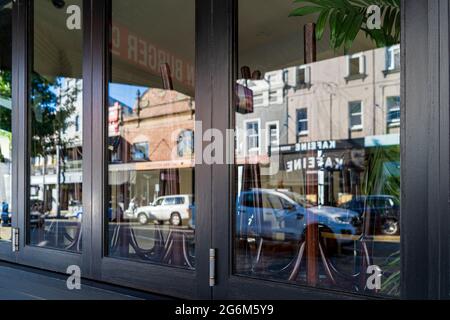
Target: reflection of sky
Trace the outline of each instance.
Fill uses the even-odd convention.
[[[149,88],[139,86],[119,84],[115,83],[110,83],[109,88],[109,96],[125,104],[130,107],[133,107],[135,103],[138,89],[140,91],[141,95]]]
[[[134,106],[136,99],[137,92],[139,89],[141,95],[149,88],[140,86],[129,85],[114,83],[110,83],[109,90],[109,96],[121,102],[130,107]],[[64,77],[58,77],[53,85],[49,87],[49,90],[56,95],[58,92],[58,82],[64,83],[65,79]],[[55,105],[51,107],[56,107]],[[71,78],[66,78],[69,79]]]

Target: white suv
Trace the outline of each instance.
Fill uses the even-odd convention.
[[[145,225],[150,221],[155,220],[161,223],[168,221],[174,226],[178,226],[182,225],[183,220],[190,220],[189,208],[193,201],[192,195],[173,195],[171,196],[165,196],[157,198],[153,203],[148,206],[134,208],[127,210],[125,214],[129,218],[138,220],[141,224]]]

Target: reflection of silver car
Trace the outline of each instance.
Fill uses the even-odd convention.
[[[178,226],[182,224],[182,221],[190,219],[190,212],[189,208],[193,201],[192,195],[173,195],[171,196],[165,196],[157,198],[151,205],[140,207],[133,207],[125,212],[125,216],[130,219],[137,219],[142,224],[146,224],[150,221],[155,220],[161,223],[168,221],[173,225]]]

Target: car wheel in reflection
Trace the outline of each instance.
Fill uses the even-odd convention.
[[[398,234],[399,230],[399,225],[397,220],[391,219],[387,219],[384,223],[382,229],[382,233],[386,235],[394,235]]]
[[[170,221],[171,225],[176,226],[180,226],[182,222],[181,217],[179,213],[175,212],[176,213],[172,213],[171,216]]]
[[[138,215],[138,220],[140,224],[145,225],[148,223],[148,218],[146,214],[145,213],[141,213],[139,214]]]

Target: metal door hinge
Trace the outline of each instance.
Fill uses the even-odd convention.
[[[209,258],[209,283],[210,287],[216,286],[215,285],[215,272],[216,254],[215,249],[210,249]]]
[[[19,228],[12,228],[11,233],[12,231],[12,251],[14,252],[18,252],[19,250]]]

